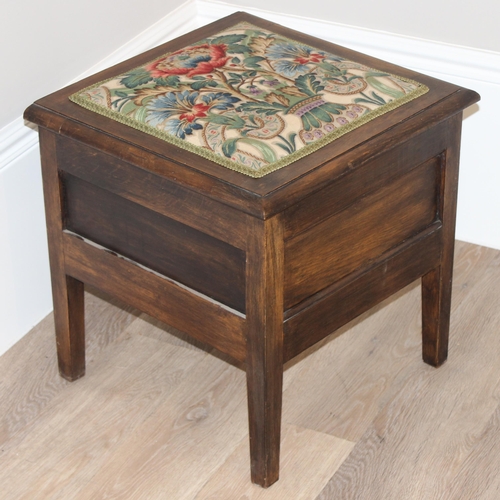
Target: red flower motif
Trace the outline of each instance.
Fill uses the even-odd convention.
[[[319,63],[326,57],[322,55],[317,53],[311,53],[306,57],[298,57],[294,59],[294,62],[296,62],[303,65],[310,63]]]
[[[217,45],[211,45],[205,44],[187,48],[174,52],[163,58],[153,62],[146,66],[146,70],[150,72],[151,76],[155,78],[159,78],[171,75],[186,75],[190,77],[197,75],[212,73],[217,68],[224,66],[230,58],[226,54],[227,46],[223,44]]]
[[[194,105],[190,112],[185,113],[181,114],[179,118],[182,120],[186,119],[187,121],[191,123],[196,118],[201,117],[205,117],[207,116],[206,112],[210,109],[210,105],[199,104],[195,104],[197,105]]]

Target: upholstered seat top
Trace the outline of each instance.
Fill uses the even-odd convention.
[[[200,155],[226,167],[254,177],[260,177],[292,163],[378,116],[406,103],[428,91],[427,87],[414,81],[383,72],[287,38],[256,26],[243,22],[182,49],[165,55],[147,64],[79,91],[69,98],[77,104]]]

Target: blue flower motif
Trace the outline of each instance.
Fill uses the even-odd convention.
[[[230,93],[219,92],[217,93],[211,93],[202,95],[201,100],[212,109],[225,110],[233,108],[235,103],[240,101],[241,99],[230,94]]]
[[[203,128],[201,124],[197,123],[197,119],[206,117],[208,112],[212,110],[226,110],[230,108],[234,108],[234,103],[241,100],[228,93],[221,92],[204,94],[200,96],[200,92],[186,90],[181,92],[169,92],[152,99],[147,106],[147,113],[146,122],[153,127],[161,128],[168,133],[184,139],[186,135],[191,135],[194,130],[199,130]]]
[[[312,52],[312,48],[298,43],[294,43],[283,41],[277,41],[269,46],[266,51],[268,57],[273,60],[277,60],[285,58],[294,59],[298,57],[303,57],[307,58]]]
[[[279,60],[274,62],[273,66],[277,72],[289,78],[294,78],[300,75],[306,74],[309,69],[306,65],[294,62],[294,61],[283,60]]]
[[[320,64],[328,57],[332,56],[325,52],[316,50],[303,44],[284,41],[279,41],[274,43],[267,49],[266,53],[269,59],[273,62],[273,66],[277,72],[287,77],[291,78],[308,73],[314,65]]]
[[[186,120],[180,120],[175,118],[165,122],[164,127],[164,131],[170,134],[178,137],[185,140],[186,135],[192,135],[193,130],[199,130],[204,127],[200,124],[195,122],[191,123]]]
[[[160,125],[173,116],[188,113],[194,108],[196,100],[199,96],[199,92],[191,92],[186,90],[181,92],[169,92],[150,101],[147,106],[148,114],[146,122],[155,127]]]

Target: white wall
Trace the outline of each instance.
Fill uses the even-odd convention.
[[[459,239],[500,249],[500,166],[497,151],[498,134],[497,118],[500,114],[500,38],[494,24],[500,17],[500,3],[495,0],[480,0],[482,7],[473,9],[462,0],[423,0],[409,4],[389,0],[349,2],[337,2],[285,0],[231,0],[229,4],[206,0],[189,0],[176,9],[173,0],[147,0],[141,4],[135,0],[70,2],[61,0],[8,0],[0,20],[0,90],[3,100],[0,118],[0,355],[52,309],[36,133],[25,126],[21,118],[22,111],[36,99],[82,77],[237,10],[243,10],[314,35],[478,91],[484,99],[468,111],[464,123],[457,231]]]
[[[3,0],[0,21],[0,75],[0,94],[3,98],[0,119],[0,129],[21,115],[25,108],[35,100],[61,87],[119,48],[174,9],[178,3],[174,0],[148,0],[142,3],[135,0],[88,0],[82,1],[60,0]]]
[[[36,132],[25,125],[21,117],[24,109],[37,99],[77,79],[125,59],[196,27],[192,20],[194,2],[187,2],[179,15],[174,0],[147,0],[147,8],[135,0],[119,0],[75,2],[59,0],[7,0],[0,17],[0,94],[3,98],[0,119],[0,355],[50,312],[52,308],[40,169]]]
[[[52,305],[45,226],[41,180],[37,149],[33,148],[21,156],[17,161],[0,170],[0,331],[0,354],[4,351],[52,310]]]
[[[500,51],[500,39],[498,23],[500,18],[500,2],[496,0],[420,0],[416,1],[382,0],[337,1],[325,0],[228,0],[228,4],[241,7],[266,10],[282,14],[313,18],[342,24],[443,42],[495,51]]]

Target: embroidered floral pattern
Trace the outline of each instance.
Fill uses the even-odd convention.
[[[204,44],[198,46],[190,47],[173,53],[146,66],[145,68],[153,78],[159,78],[170,75],[186,75],[189,77],[202,74],[208,74],[214,71],[215,68],[223,67],[229,59],[226,55],[226,45],[212,45]]]
[[[111,79],[92,86],[71,96],[71,100],[85,107],[189,150],[227,167],[258,178],[299,159],[368,121],[425,93],[428,89],[419,83],[379,71],[289,39],[247,23],[241,23],[222,32]]]

